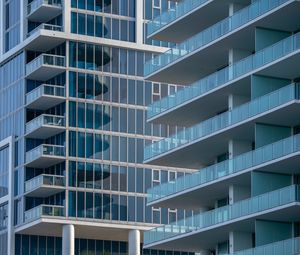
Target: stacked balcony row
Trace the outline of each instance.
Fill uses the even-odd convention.
[[[281,19],[282,15],[291,15],[291,18],[298,14],[294,9],[300,4],[294,0],[261,0],[255,1],[240,10],[235,11],[234,4],[235,1],[224,1],[224,5],[228,6],[230,2],[232,3],[233,13],[227,18],[209,27],[197,34],[180,43],[175,47],[147,62],[144,69],[144,75],[148,78],[155,81],[187,83],[209,73],[214,67],[221,68],[224,63],[224,51],[227,48],[221,48],[217,46],[223,45],[239,48],[237,37],[239,36],[243,37],[244,41],[242,48],[244,50],[252,51],[254,46],[251,40],[255,27],[267,27],[270,29],[280,29],[284,31],[288,31],[292,28],[296,28],[295,24],[285,24],[281,23]],[[215,59],[207,59],[206,65],[197,68],[193,66],[193,62],[199,61],[209,55]],[[177,70],[181,71],[181,74],[190,74],[190,78],[186,75],[171,77],[169,75]],[[211,1],[222,10],[225,6],[217,1]],[[189,26],[181,29],[185,31],[197,26]],[[232,12],[226,9],[227,13]],[[208,13],[206,15],[215,16]]]
[[[148,37],[179,43],[175,47],[149,61],[145,66],[145,78],[157,82],[177,83],[187,86],[177,92],[149,106],[147,117],[149,121],[160,123],[185,126],[180,132],[147,146],[144,152],[144,159],[146,163],[176,167],[195,168],[195,173],[149,189],[147,199],[148,205],[160,207],[183,208],[194,209],[194,215],[177,223],[159,227],[147,232],[145,236],[145,247],[150,248],[184,250],[188,252],[198,252],[202,255],[213,254],[299,254],[299,172],[298,168],[300,147],[299,132],[300,123],[297,117],[300,113],[299,72],[296,66],[299,61],[300,37],[299,31],[300,23],[294,20],[300,7],[299,2],[291,0],[219,1],[186,1],[182,0],[176,8],[148,23]],[[208,18],[206,23],[202,19],[209,16],[214,16],[215,22]],[[214,6],[214,10],[208,9]]]
[[[43,203],[32,208],[27,206],[24,213],[24,224],[45,217],[49,218],[54,217],[60,217],[61,218],[65,216],[65,210],[64,206],[51,204],[51,197],[64,194],[66,183],[62,170],[58,176],[48,169],[65,164],[66,156],[66,150],[65,143],[54,143],[52,138],[65,136],[66,127],[65,110],[53,111],[53,109],[63,109],[66,101],[66,93],[65,84],[60,82],[56,83],[52,81],[62,81],[66,79],[56,79],[56,77],[65,77],[66,67],[66,63],[63,49],[65,41],[62,35],[64,29],[62,25],[63,3],[61,0],[34,0],[28,2],[27,11],[27,24],[28,30],[25,47],[27,54],[27,62],[25,68],[25,75],[27,92],[25,97],[26,103],[26,118],[25,131],[26,147],[27,151],[25,153],[26,180],[24,188],[24,195],[26,200],[38,200],[45,201],[50,198],[46,205]],[[58,51],[61,55],[52,54]]]

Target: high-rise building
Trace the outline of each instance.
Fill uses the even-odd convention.
[[[166,184],[159,185],[150,189],[147,203],[149,206],[193,209],[199,211],[192,216],[181,221],[155,228],[145,233],[145,248],[158,249],[172,249],[209,255],[227,254],[242,255],[248,254],[255,255],[292,255],[300,253],[300,199],[299,178],[300,150],[299,121],[300,106],[299,80],[300,42],[299,1],[286,0],[182,0],[175,8],[160,15],[148,24],[148,38],[176,43],[169,50],[147,62],[145,66],[145,78],[155,82],[178,83],[185,85],[183,89],[150,105],[147,116],[149,122],[173,125],[180,124],[186,128],[172,136],[149,145],[145,148],[144,163],[197,169],[194,173],[179,178]]]
[[[145,61],[166,50],[172,44],[146,39],[144,31],[146,21],[168,9],[174,9],[176,2],[163,0],[0,0],[0,255],[69,255],[132,254],[187,255],[187,253],[141,249],[144,230],[192,216],[193,210],[180,210],[146,206],[146,189],[189,173],[190,169],[162,167],[142,163],[144,146],[174,133],[180,127],[147,123],[145,115],[147,105],[176,91],[179,86],[144,81],[143,68]]]

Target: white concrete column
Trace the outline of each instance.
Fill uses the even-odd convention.
[[[20,42],[23,42],[26,38],[28,24],[27,26],[27,2],[29,1],[24,1],[20,0],[19,5],[20,3]]]
[[[75,232],[74,225],[65,225],[63,226],[62,241],[62,255],[74,255],[75,253]]]
[[[140,0],[136,0],[136,35],[136,43],[140,45],[144,44],[143,43],[143,24],[143,17],[144,9],[143,2],[145,1]]]
[[[63,0],[63,26],[64,30],[66,33],[70,33],[71,31],[71,0]]]
[[[140,231],[138,230],[131,230],[129,231],[128,240],[128,255],[140,255]]]

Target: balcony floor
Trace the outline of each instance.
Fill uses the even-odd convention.
[[[95,239],[95,237],[100,240],[111,240],[128,241],[128,234],[131,229],[138,229],[142,232],[159,225],[153,225],[142,223],[129,223],[115,222],[106,220],[80,219],[72,219],[74,218],[65,219],[60,217],[52,218],[48,217],[44,217],[44,218],[36,220],[27,224],[22,225],[16,228],[16,234],[37,235],[62,236],[62,226],[65,224],[73,224],[75,227],[75,237],[78,238],[91,239]],[[143,233],[141,236],[141,242],[143,242]]]
[[[54,31],[42,29],[39,29],[26,39],[28,42],[26,45],[26,49],[29,50],[36,51],[45,52],[65,42],[65,40],[63,37],[63,32],[58,31]]]
[[[49,109],[57,105],[62,103],[66,100],[65,97],[61,97],[45,95],[42,95],[42,96],[31,102],[26,105],[26,108],[30,109],[45,110]]]
[[[214,207],[214,201],[224,198],[224,194],[227,194],[230,186],[233,185],[241,186],[250,188],[251,184],[251,172],[254,170],[265,172],[277,173],[284,174],[299,174],[298,166],[300,165],[300,152],[290,154],[278,159],[273,160],[257,166],[243,170],[234,174],[228,175],[207,183],[191,188],[182,191],[166,197],[157,200],[148,204],[157,207],[184,208],[197,209],[203,207],[207,207],[209,208]]]
[[[182,248],[185,247],[185,251],[193,252],[197,252],[200,250],[214,250],[217,243],[227,242],[230,231],[254,232],[255,224],[255,219],[285,222],[298,221],[300,220],[299,210],[300,208],[300,203],[291,203],[284,206],[278,207],[245,217],[243,219],[231,220],[233,221],[223,223],[210,227],[193,232],[186,233],[173,238],[167,239],[161,242],[157,242],[150,245],[146,245],[145,248],[168,250],[175,250],[182,251]]]
[[[46,139],[50,137],[58,134],[62,132],[64,132],[65,128],[66,127],[60,126],[43,125],[39,127],[25,135],[27,138],[40,139]]]
[[[53,156],[48,156],[44,155],[37,158],[32,161],[28,162],[26,162],[26,166],[28,167],[37,168],[46,168],[56,164],[58,164],[64,161],[65,161],[65,157]]]
[[[54,18],[60,14],[62,13],[62,7],[53,5],[42,4],[41,6],[36,9],[28,15],[27,16],[28,20],[35,22],[39,22],[41,23],[46,22]]]
[[[275,61],[273,61],[253,71],[241,76],[218,87],[214,90],[209,91],[206,93],[198,96],[158,114],[147,120],[157,123],[166,123],[175,125],[179,122],[184,126],[189,126],[204,120],[213,116],[219,112],[221,112],[228,107],[228,95],[250,96],[251,92],[251,75],[257,75],[289,79],[293,79],[299,77],[299,70],[294,66],[297,66],[300,60],[300,50],[297,50]],[[200,111],[199,109],[204,109]]]
[[[228,8],[229,4],[234,2],[240,4],[246,5],[250,3],[250,0],[224,0],[222,1],[210,0],[205,3],[201,5],[184,15],[178,18],[154,32],[149,37],[156,40],[176,42],[176,43],[181,42],[210,26],[227,17],[229,12]],[[190,26],[190,24],[197,24],[197,26]],[[211,15],[212,12],[215,15]]]
[[[32,72],[28,74],[27,74],[26,78],[28,79],[42,81],[46,81],[64,72],[65,72],[65,67],[56,66],[52,65],[43,65],[36,69]]]
[[[252,142],[254,139],[254,123],[261,123],[273,125],[290,126],[295,126],[299,125],[299,120],[293,117],[296,116],[300,116],[300,112],[299,101],[291,101],[289,103],[270,110],[259,115],[236,124],[233,126],[223,129],[219,131],[195,140],[173,149],[162,153],[147,160],[144,162],[156,165],[161,165],[177,167],[186,167],[194,169],[199,169],[204,165],[208,165],[212,163],[217,155],[221,155],[228,151],[228,144],[229,140],[239,140],[242,136],[244,141]]]
[[[54,195],[61,192],[65,190],[65,187],[57,186],[46,185],[42,185],[42,186],[36,188],[25,193],[25,196],[30,197],[44,198],[47,197]]]
[[[255,28],[260,27],[285,31],[295,31],[299,29],[300,21],[298,18],[299,15],[300,1],[294,1],[278,10],[273,10],[271,14],[266,15],[259,17],[249,25],[248,24],[210,43],[173,62],[146,76],[146,79],[151,81],[178,84],[190,84],[227,65],[228,63],[228,50],[232,48],[252,52],[255,50]],[[284,22],[282,22],[282,17],[289,16],[290,18]],[[205,65],[201,65],[200,63],[205,63]]]

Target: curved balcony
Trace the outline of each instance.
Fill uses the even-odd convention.
[[[34,89],[26,94],[26,108],[31,109],[42,110],[46,110],[51,108],[62,103],[66,101],[65,94],[65,87],[61,86],[47,84],[43,84],[38,87]]]
[[[195,215],[187,219],[180,221],[175,225],[167,225],[150,230],[145,233],[145,248],[152,248],[165,249],[167,245],[174,245],[174,250],[178,247],[189,247],[190,251],[194,249],[203,250],[214,248],[217,243],[227,239],[231,228],[233,228],[238,231],[252,232],[255,224],[255,219],[263,219],[266,214],[275,221],[291,221],[300,219],[296,212],[299,210],[300,192],[299,186],[293,185],[284,188],[259,195],[237,202],[233,204]],[[197,237],[198,244],[190,240]],[[213,234],[216,238],[209,239]],[[219,230],[223,227],[223,231]],[[191,242],[191,245],[186,243]]]
[[[243,133],[243,138],[249,140],[254,140],[253,128],[255,123],[259,122],[267,124],[288,125],[292,126],[298,124],[298,122],[294,122],[290,119],[290,115],[284,116],[287,112],[290,114],[299,112],[298,107],[300,96],[299,92],[300,84],[292,84],[263,96],[237,107],[230,111],[225,112],[207,120],[186,129],[170,137],[148,145],[144,150],[144,158],[145,162],[149,162],[161,164],[171,164],[175,165],[179,163],[183,165],[197,161],[199,163],[209,163],[210,158],[222,153],[222,150],[226,152],[227,141],[220,140],[216,139],[221,133],[230,139],[239,139]],[[191,148],[195,149],[197,156],[191,152]],[[208,143],[210,143],[209,148],[210,152],[207,152],[208,148]],[[200,153],[202,157],[200,161],[199,157]],[[282,117],[278,119],[278,116]]]
[[[65,177],[63,176],[51,175],[44,174],[37,176],[25,182],[25,195],[29,197],[38,197],[43,198],[51,196],[61,192],[64,191],[65,187]]]
[[[54,18],[62,13],[62,9],[61,0],[33,0],[32,2],[27,5],[27,16],[28,20],[35,22],[46,22],[53,19]]]
[[[27,223],[43,217],[49,218],[56,217],[54,218],[60,217],[64,217],[65,215],[64,210],[64,206],[50,205],[40,205],[29,210],[25,211],[24,215],[24,219],[25,223]]]
[[[215,23],[224,18],[228,15],[228,3],[234,1],[229,1],[225,0],[221,1],[209,0],[185,0],[178,3],[176,7],[167,11],[163,13],[159,16],[155,18],[147,24],[147,36],[158,40],[165,41],[180,42],[188,38],[202,30],[207,27]],[[189,26],[189,24],[197,24],[197,26]],[[250,1],[244,1],[246,5]],[[210,15],[210,13],[214,13],[214,15]]]
[[[248,6],[225,19],[206,29],[146,63],[144,69],[144,76],[150,80],[160,82],[180,84],[189,84],[228,64],[228,49],[232,48],[241,49],[244,51],[253,52],[255,48],[253,37],[256,27],[264,27],[270,29],[279,29],[283,31],[297,31],[299,27],[299,22],[282,22],[282,17],[287,16],[292,20],[298,18],[299,2],[294,0],[257,0]]]
[[[65,159],[65,148],[64,146],[56,145],[51,145],[43,144],[27,152],[26,153],[26,165],[27,167],[40,168],[45,168],[63,162]]]
[[[47,54],[41,54],[30,62],[26,64],[26,78],[28,79],[42,81],[46,81],[64,72],[65,72],[65,57],[63,56]]]
[[[224,105],[228,104],[228,97],[223,96],[229,94],[233,91],[238,94],[249,89],[250,75],[255,74],[270,76],[274,76],[282,78],[292,79],[299,76],[294,67],[300,59],[299,53],[300,47],[300,33],[296,34],[284,39],[275,44],[268,47],[219,71],[214,73],[179,91],[175,94],[164,98],[154,103],[148,107],[147,116],[148,120],[153,120],[161,122],[176,123],[179,115],[181,123],[188,122],[196,116],[203,118],[208,114],[220,111],[224,109]],[[205,105],[206,112],[198,111]],[[214,99],[214,104],[210,103],[209,109],[206,105]]]
[[[108,86],[104,83],[102,81],[102,77],[100,77],[96,76],[95,79],[95,97],[100,96],[108,92]]]
[[[64,116],[60,116],[45,114],[43,114],[26,123],[26,137],[28,138],[41,139],[46,139],[62,132],[65,130],[65,118]]]
[[[147,190],[147,201],[148,205],[153,205],[165,207],[177,208],[184,207],[192,203],[199,206],[213,206],[211,201],[222,198],[228,191],[230,184],[234,183],[238,183],[245,186],[249,185],[251,178],[251,171],[258,170],[268,172],[268,171],[285,174],[294,174],[296,169],[300,162],[300,135],[296,135],[278,141],[248,152],[244,153],[233,158],[201,169],[191,174],[179,178],[171,182],[162,184]]]

